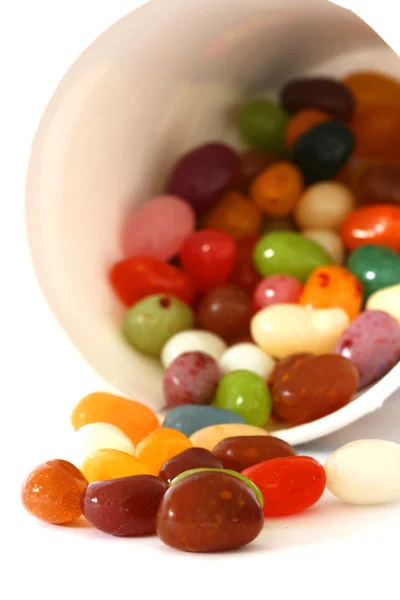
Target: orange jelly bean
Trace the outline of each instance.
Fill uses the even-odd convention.
[[[375,244],[388,247],[400,253],[400,206],[388,204],[375,204],[361,207],[347,215],[341,223],[340,232],[343,241],[346,247],[350,250],[354,250],[359,247],[368,244]]]
[[[382,104],[400,106],[400,82],[382,73],[370,71],[361,71],[350,74],[344,78],[343,82],[351,91],[355,100],[356,106],[356,111],[364,108],[368,106]]]
[[[332,120],[332,116],[324,112],[317,109],[303,109],[296,113],[289,121],[285,129],[285,141],[286,145],[289,149],[292,148],[297,139],[300,137],[310,129],[321,122]]]
[[[39,519],[52,524],[65,524],[73,521],[81,516],[80,500],[88,484],[83,474],[71,463],[67,461],[56,459],[44,463],[35,468],[28,476],[23,484],[21,492],[21,500],[24,507],[30,514]]]
[[[289,215],[293,210],[303,190],[304,185],[302,175],[299,169],[295,165],[284,161],[273,164],[262,172],[254,181],[250,191],[252,198],[262,211],[270,216],[281,217]]]
[[[351,125],[356,140],[355,155],[367,158],[378,158],[398,156],[400,152],[400,106],[382,105],[373,105],[360,110],[356,115]]]
[[[168,428],[160,428],[149,434],[145,439],[141,441],[136,450],[136,458],[146,469],[149,474],[153,475],[157,475],[165,462],[184,451],[193,446],[190,440],[185,435],[178,431]]]
[[[262,223],[262,214],[259,207],[244,195],[238,192],[228,192],[221,200],[208,214],[205,218],[204,223],[204,227],[224,231],[236,239],[242,239],[247,237],[251,237],[258,234]]]
[[[363,301],[363,290],[361,282],[350,271],[340,266],[332,265],[328,265],[323,267],[318,268],[311,273],[305,285],[299,300],[299,304],[305,306],[309,306],[316,309],[337,308],[342,308],[348,315],[351,320],[355,319],[361,310]]]
[[[99,422],[108,423],[121,429],[132,441],[135,446],[152,431],[160,427],[159,421],[156,414],[148,407],[141,403],[111,394],[100,392],[90,394],[82,399],[76,406],[71,415],[71,422],[75,431],[79,429],[86,424]]]
[[[110,480],[137,475],[143,475],[148,473],[145,467],[133,456],[121,451],[112,449],[100,449],[89,456],[84,462],[81,468],[83,474],[90,483],[98,481]]]

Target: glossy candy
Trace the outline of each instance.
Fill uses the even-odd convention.
[[[254,312],[251,298],[241,289],[231,284],[227,284],[215,288],[206,295],[200,304],[197,315],[197,325],[202,329],[207,330],[221,337],[229,343],[240,337],[247,335],[249,331],[250,322]]]
[[[302,235],[312,240],[321,246],[328,254],[332,258],[334,263],[341,265],[344,263],[345,253],[344,245],[339,235],[334,231],[327,229],[307,229],[302,231]]]
[[[145,256],[140,257],[138,256],[121,261],[113,265],[109,273],[109,280],[113,289],[123,304],[129,307],[144,298],[151,295],[162,293],[167,294],[172,294],[183,302],[190,304],[193,296],[193,290],[192,285],[186,274],[174,266],[163,262],[151,257]]]
[[[191,552],[212,552],[233,549],[247,544],[254,540],[262,530],[264,523],[262,508],[253,491],[247,484],[232,475],[219,471],[205,471],[189,475],[171,486],[162,500],[157,516],[157,534],[164,543],[176,549]]]
[[[399,284],[385,288],[376,292],[370,296],[366,304],[366,310],[380,310],[392,316],[400,323],[400,282]]]
[[[103,422],[114,425],[123,431],[132,441],[136,445],[153,430],[159,428],[159,421],[157,415],[148,407],[141,403],[104,392],[97,392],[85,396],[75,407],[71,415],[71,421],[74,431],[85,425],[91,423]]]
[[[223,377],[217,389],[214,405],[218,408],[222,408],[230,410],[239,414],[251,425],[258,426],[264,426],[270,416],[272,405],[269,390],[263,378],[256,374],[242,369],[228,374]]]
[[[149,475],[139,475],[131,477],[126,477],[109,481],[103,481],[90,484],[82,498],[82,511],[85,517],[95,528],[112,535],[122,537],[137,537],[155,533],[155,524],[157,511],[168,486],[162,479]]]
[[[359,380],[357,370],[350,360],[336,354],[327,354],[298,361],[289,366],[279,380],[275,375],[273,387],[273,396],[274,412],[286,422],[297,425],[304,423],[308,423],[328,415],[334,412],[349,403],[357,389]]]
[[[163,348],[161,355],[161,361],[164,368],[168,368],[175,359],[179,356],[187,352],[203,352],[211,356],[217,361],[223,352],[226,350],[227,346],[223,339],[216,335],[206,331],[194,330],[179,333],[170,338]]]
[[[190,436],[190,439],[193,445],[205,448],[211,451],[224,439],[231,437],[242,436],[266,436],[270,434],[264,429],[246,424],[232,423],[226,424],[212,425],[199,430]]]
[[[307,185],[334,177],[339,170],[348,160],[354,149],[354,135],[347,126],[343,123],[331,121],[326,121],[315,126],[298,138],[293,147],[292,156],[293,161],[302,172],[305,182]]]
[[[360,203],[365,204],[400,204],[400,166],[396,165],[377,165],[366,169],[361,175],[358,181],[357,194]]]
[[[138,444],[136,451],[136,458],[146,469],[146,471],[153,475],[157,475],[163,464],[173,457],[189,448],[193,445],[185,435],[178,431],[168,428],[161,428],[154,431]]]
[[[383,158],[387,157],[398,156],[400,152],[400,106],[386,105],[372,105],[358,111],[352,123],[352,130],[354,134],[356,142],[355,151],[355,155],[367,158]]]
[[[260,208],[248,198],[241,193],[232,191],[227,193],[211,210],[206,216],[203,223],[204,227],[225,232],[237,240],[258,234],[262,223],[262,214]]]
[[[274,304],[289,303],[297,304],[303,288],[301,282],[293,277],[286,275],[274,275],[262,280],[257,286],[254,293],[253,303],[256,311]]]
[[[297,224],[302,229],[320,229],[337,230],[344,218],[354,210],[356,203],[356,199],[351,189],[347,186],[338,182],[329,181],[317,183],[307,188],[297,204],[294,216]]]
[[[332,120],[332,118],[328,113],[312,108],[306,108],[297,112],[289,121],[285,130],[285,140],[287,148],[292,148],[297,139],[313,127],[318,124],[325,121]]]
[[[292,276],[304,283],[314,269],[331,263],[333,261],[326,252],[316,243],[296,233],[288,232],[275,232],[265,235],[256,245],[254,251],[254,263],[259,273],[266,277],[270,275],[287,275]]]
[[[204,293],[211,290],[215,287],[224,283],[228,278],[233,268],[237,253],[237,246],[235,241],[231,236],[224,232],[211,229],[204,229],[193,233],[185,242],[180,253],[180,259],[184,270],[192,282],[196,290]]]
[[[81,516],[80,499],[88,483],[80,471],[72,464],[64,460],[57,459],[45,462],[34,469],[25,480],[21,489],[21,500],[24,507],[31,515],[43,521],[54,524],[64,524],[69,523]]]
[[[297,353],[289,355],[285,358],[277,362],[275,367],[268,381],[269,386],[273,396],[274,394],[274,388],[275,384],[279,384],[281,380],[286,378],[287,371],[291,369],[293,366],[298,364],[304,361],[305,359],[312,358],[313,355],[309,353],[304,352],[302,353]]]
[[[328,265],[315,270],[308,279],[299,300],[299,305],[315,308],[341,308],[345,310],[351,320],[355,319],[362,309],[363,299],[363,291],[361,283],[351,272],[343,267],[335,265]]]
[[[354,106],[354,99],[350,90],[342,82],[326,77],[316,77],[314,78],[298,78],[287,83],[283,88],[280,95],[282,106],[289,112],[294,113],[300,110],[312,108],[324,111],[334,117],[347,121],[352,117]]]
[[[289,456],[294,456],[296,453],[293,447],[281,439],[270,436],[251,436],[239,437],[230,437],[222,441],[214,448],[213,452],[221,461],[224,468],[240,472],[254,465],[271,459]]]
[[[262,351],[259,347],[252,343],[240,343],[232,346],[225,351],[220,357],[219,364],[222,371],[225,374],[233,372],[242,369],[252,372],[267,380],[275,365],[274,359],[270,356]]]
[[[342,81],[351,92],[356,103],[356,111],[358,112],[366,107],[376,105],[389,105],[400,106],[400,86],[399,81],[383,73],[371,71],[357,71],[346,76]]]
[[[360,247],[349,255],[347,266],[348,269],[359,278],[363,286],[365,299],[373,293],[381,289],[400,283],[400,256],[394,251],[383,246],[371,244]]]
[[[380,204],[362,207],[352,212],[342,221],[340,230],[343,241],[345,245],[348,249],[353,250],[365,244],[376,244],[388,247],[400,253],[400,206]]]
[[[267,215],[278,217],[283,217],[289,215],[293,210],[303,190],[303,178],[301,172],[296,166],[289,162],[276,162],[270,166],[256,177],[250,189],[250,195],[255,204]]]
[[[179,431],[189,437],[198,431],[215,425],[228,424],[246,424],[246,420],[238,414],[229,410],[222,409],[211,406],[182,405],[169,411],[162,426]]]
[[[234,266],[229,278],[229,282],[242,289],[248,294],[252,295],[255,287],[261,278],[254,267],[253,260],[253,254],[255,246],[261,237],[257,236],[253,236],[239,241],[237,247],[237,254]]]
[[[281,154],[285,148],[284,132],[289,118],[286,112],[274,102],[264,99],[259,99],[248,102],[240,111],[238,123],[239,131],[243,139],[251,146],[256,149],[268,151],[274,153]]]
[[[146,474],[146,470],[134,456],[118,450],[108,449],[100,449],[87,457],[81,467],[81,471],[89,483],[106,480],[116,479],[129,476]]]
[[[382,377],[396,364],[400,357],[400,325],[390,314],[377,310],[369,310],[360,314],[339,339],[334,351],[350,360],[358,370],[359,376],[359,389],[363,388]]]
[[[221,460],[208,450],[201,448],[189,448],[189,449],[174,457],[165,463],[161,468],[158,476],[169,484],[179,475],[189,470],[203,468],[218,469],[222,469],[223,467]]]
[[[191,308],[173,296],[162,294],[147,297],[136,304],[126,313],[123,323],[123,333],[131,346],[141,352],[158,358],[162,349],[167,341],[175,334],[192,328],[194,324],[194,316]]]
[[[204,214],[231,188],[238,179],[240,174],[240,162],[237,153],[225,144],[212,142],[194,149],[180,158],[173,169],[166,187],[167,193],[176,195],[188,201],[198,215]]]
[[[73,434],[72,445],[72,450],[74,457],[74,463],[81,466],[89,456],[98,450],[103,449],[109,449],[118,450],[131,455],[135,455],[135,447],[131,439],[120,429],[116,426],[108,423],[97,422],[87,424],[81,427]]]
[[[163,384],[164,394],[166,401],[167,407],[175,407],[185,404],[200,405],[209,404],[213,401],[222,373],[217,363],[210,355],[200,352],[191,352],[182,354],[169,366],[164,375]]]
[[[245,193],[249,192],[249,188],[255,178],[270,165],[278,160],[275,155],[264,151],[252,150],[247,150],[240,155],[241,170],[240,180],[238,184],[239,189]]]
[[[326,486],[326,476],[324,468],[314,458],[303,456],[291,456],[272,459],[243,470],[243,474],[254,482],[261,491],[264,498],[264,514],[266,518],[285,516],[295,514],[310,508],[321,498]]]

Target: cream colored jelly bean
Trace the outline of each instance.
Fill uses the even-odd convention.
[[[347,503],[363,505],[387,503],[400,498],[400,445],[388,441],[369,439],[371,440],[361,440],[350,443],[340,448],[327,459],[325,466],[327,477],[327,487],[336,497]]]
[[[371,295],[368,300],[366,306],[366,310],[381,310],[391,315],[400,323],[400,283],[380,290]]]
[[[340,337],[349,325],[349,317],[342,308],[324,309],[315,309],[289,304],[278,304],[266,308],[256,313],[251,322],[251,333],[254,340],[265,352],[279,359],[285,358],[291,354],[306,352],[317,355],[333,352],[332,351]]]
[[[81,467],[85,460],[96,451],[103,449],[109,449],[118,450],[131,455],[135,455],[135,446],[131,440],[122,430],[115,426],[107,423],[91,423],[83,426],[73,434],[74,438],[73,443],[74,462],[76,466]]]
[[[219,365],[223,373],[226,374],[238,370],[247,370],[257,374],[264,379],[268,379],[274,368],[275,364],[275,360],[254,344],[248,343],[242,343],[231,346],[220,356]]]
[[[161,355],[161,361],[164,368],[168,368],[173,361],[179,356],[184,353],[198,351],[203,352],[211,356],[217,361],[223,352],[227,349],[227,345],[222,338],[210,332],[199,330],[189,330],[176,334],[168,340],[163,349]]]
[[[224,439],[229,437],[246,436],[269,435],[267,431],[259,427],[243,424],[223,424],[219,425],[213,425],[202,429],[194,433],[190,438],[190,440],[194,446],[204,448],[211,451]]]
[[[335,264],[343,265],[345,254],[344,245],[339,235],[334,231],[327,229],[307,229],[302,232],[303,235],[317,243],[328,252]]]
[[[356,203],[354,194],[351,189],[347,186],[338,182],[328,181],[314,184],[308,187],[301,197],[296,206],[294,215],[298,226],[302,229],[324,229],[337,230],[343,220],[354,208]]]

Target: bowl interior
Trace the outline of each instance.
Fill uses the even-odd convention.
[[[373,30],[351,12],[322,0],[231,0],[227,2],[212,0],[154,0],[112,26],[83,53],[63,79],[48,106],[40,124],[33,146],[27,181],[27,225],[34,266],[41,286],[52,310],[79,352],[111,388],[160,410],[163,405],[161,390],[161,368],[158,362],[135,353],[121,337],[119,327],[123,309],[108,286],[105,274],[110,264],[120,258],[119,239],[120,226],[127,212],[162,190],[165,176],[178,155],[197,144],[210,140],[223,140],[239,148],[244,148],[235,131],[235,110],[247,94],[265,92],[272,95],[284,81],[297,74],[330,74],[339,76],[357,68],[370,68],[400,75],[400,59]],[[343,410],[317,422],[287,430],[281,435],[294,443],[310,440],[335,430],[379,406],[396,387],[397,375],[393,372]]]

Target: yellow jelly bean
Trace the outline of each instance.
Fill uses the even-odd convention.
[[[370,296],[367,302],[366,307],[367,310],[381,310],[391,315],[400,323],[400,284],[398,284],[379,290]]]
[[[145,467],[132,455],[117,450],[109,449],[100,449],[89,456],[84,462],[81,468],[81,471],[90,483],[98,481],[108,480],[137,475],[147,474]]]
[[[220,424],[218,425],[211,425],[196,432],[189,438],[194,446],[204,448],[211,451],[223,440],[230,437],[243,436],[252,436],[269,435],[267,431],[259,427],[243,424]]]

